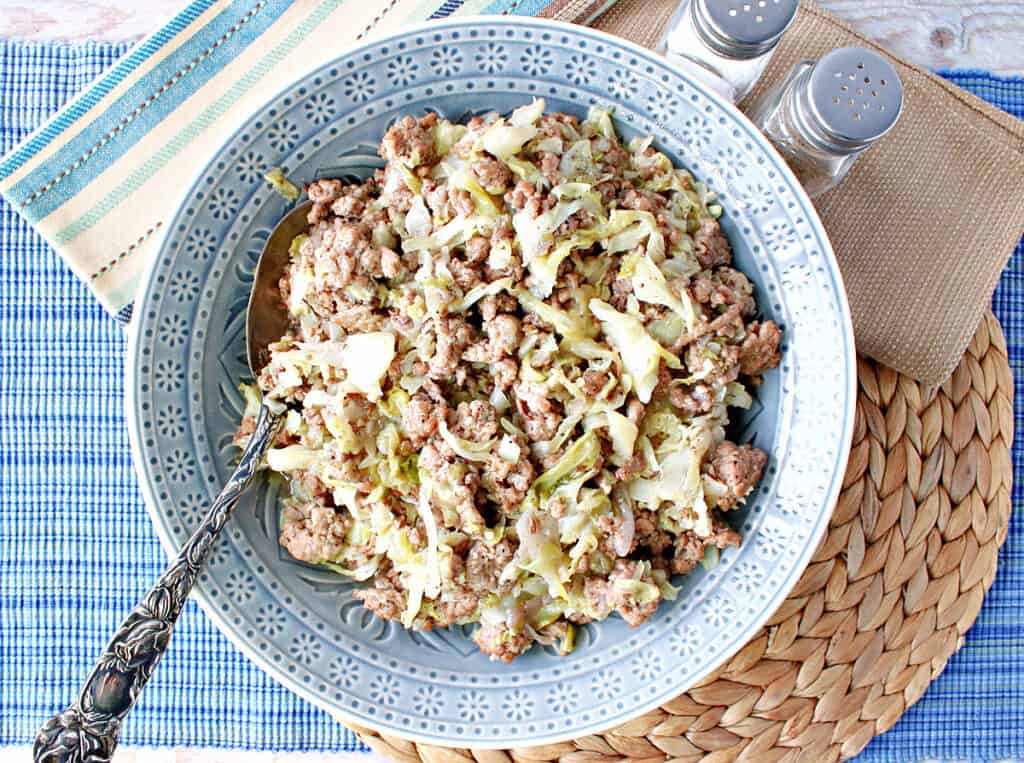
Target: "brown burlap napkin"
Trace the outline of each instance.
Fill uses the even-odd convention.
[[[858,351],[932,386],[943,382],[956,366],[982,318],[1001,271],[1024,230],[1024,123],[924,70],[892,56],[815,5],[803,3],[797,20],[784,38],[761,82],[746,103],[752,103],[765,89],[782,78],[796,60],[819,57],[833,48],[854,45],[873,48],[886,55],[898,70],[905,86],[905,107],[895,130],[860,158],[843,184],[815,201],[835,248],[849,297]],[[620,0],[593,23],[595,27],[647,46],[653,46],[678,0]],[[584,0],[555,1],[543,15],[583,22],[602,4]]]

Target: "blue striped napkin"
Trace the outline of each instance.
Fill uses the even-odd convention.
[[[413,22],[450,15],[518,13],[572,21],[592,19],[612,2],[605,0],[333,0],[194,0],[73,97],[59,112],[0,161],[0,194],[54,247],[112,315],[126,323],[143,264],[157,246],[164,221],[173,213],[180,192],[201,168],[210,149],[221,144],[266,97],[322,64],[331,52]]]

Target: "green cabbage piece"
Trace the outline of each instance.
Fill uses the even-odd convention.
[[[440,120],[434,125],[433,134],[435,147],[439,156],[444,157],[448,155],[453,147],[465,134],[468,128],[464,125],[456,124],[446,120]]]
[[[592,127],[595,133],[610,140],[616,141],[618,140],[611,117],[612,111],[594,106],[590,106],[584,125],[588,125]]]
[[[637,425],[627,417],[614,410],[608,409],[594,412],[588,415],[584,421],[585,429],[607,428],[613,448],[611,460],[613,464],[621,466],[632,458],[634,448],[639,431]]]
[[[545,107],[545,100],[542,98],[535,98],[531,103],[517,108],[510,115],[509,120],[512,125],[517,127],[534,126],[543,114]]]
[[[513,227],[521,250],[524,263],[528,265],[537,257],[544,253],[554,242],[554,231],[572,215],[590,205],[587,199],[573,199],[558,202],[555,206],[535,217],[526,210],[516,212],[512,218]]]
[[[561,308],[554,307],[528,291],[520,289],[515,289],[510,292],[515,296],[526,312],[533,313],[550,326],[561,335],[569,340],[580,341],[590,338],[596,333],[593,326],[581,315],[571,313]]]
[[[660,343],[664,346],[670,346],[677,341],[686,328],[684,321],[679,315],[673,312],[667,314],[663,317],[650,321],[646,326],[648,333]]]
[[[319,565],[359,582],[365,581],[371,578],[378,571],[380,563],[380,555],[374,555],[358,566],[354,568],[346,567],[339,563],[346,560],[342,558],[337,559],[332,562],[328,561],[320,562]]]
[[[562,176],[571,181],[578,180],[593,180],[597,172],[598,165],[594,158],[589,140],[580,140],[573,143],[562,155],[559,168]]]
[[[404,219],[404,226],[409,238],[424,238],[429,237],[433,229],[433,217],[425,202],[421,196],[415,196]]]
[[[402,411],[410,402],[410,394],[400,387],[394,387],[388,391],[387,397],[378,402],[377,409],[390,418],[398,420],[402,419]],[[307,395],[306,402],[308,402],[309,395]]]
[[[567,594],[564,584],[571,578],[572,572],[558,539],[558,524],[554,517],[531,508],[521,514],[516,524],[516,529],[520,544],[514,559],[515,569],[538,575],[548,584],[549,594],[555,598],[565,598]]]
[[[518,177],[537,186],[542,183],[546,182],[543,175],[536,165],[529,161],[513,156],[504,160],[510,171]]]
[[[753,403],[752,397],[742,384],[735,382],[731,382],[726,385],[724,403],[729,406],[745,409],[749,409]]]
[[[258,387],[254,384],[239,384],[239,390],[243,396],[244,408],[242,418],[250,418],[254,419],[258,416],[262,401],[262,396]]]
[[[268,184],[279,194],[289,202],[294,202],[298,200],[301,195],[301,190],[292,182],[287,177],[281,167],[274,167],[263,175]]]
[[[429,482],[424,482],[424,476],[421,471],[420,476],[421,487],[417,508],[419,517],[424,526],[427,543],[425,563],[426,569],[426,580],[424,584],[424,591],[426,595],[433,598],[440,593],[442,585],[440,568],[439,533],[438,526],[430,503],[431,491]]]
[[[587,432],[567,449],[553,466],[544,472],[535,480],[530,489],[531,493],[544,499],[548,498],[556,487],[564,480],[578,470],[586,471],[594,466],[601,453],[600,443],[596,435],[592,432]]]
[[[617,209],[612,211],[605,229],[606,239],[603,244],[605,251],[610,254],[632,250],[647,240],[650,236],[658,231],[657,221],[651,213],[646,211]]]
[[[649,255],[634,252],[624,257],[620,268],[619,277],[630,279],[635,296],[642,301],[667,307],[682,318],[688,330],[693,331],[697,324],[696,314],[688,295],[683,291],[677,296],[670,288],[663,273],[655,264]]]
[[[338,444],[342,454],[348,454],[357,453],[361,449],[359,440],[347,419],[344,415],[340,415],[325,409],[323,416],[326,428]]]
[[[678,596],[680,589],[674,586],[670,583],[668,574],[663,570],[651,570],[651,576],[655,583],[659,588],[663,599],[669,601],[674,601]]]
[[[535,457],[542,458],[562,447],[571,435],[584,416],[584,411],[576,411],[563,419],[551,440],[535,443],[530,447]]]
[[[266,455],[267,464],[273,471],[282,472],[299,471],[309,469],[317,463],[319,456],[317,451],[302,445],[292,445],[279,448],[271,448]]]
[[[635,316],[619,312],[602,300],[592,299],[588,306],[591,312],[601,321],[602,329],[609,343],[620,355],[624,367],[631,377],[638,399],[644,403],[650,402],[652,392],[657,384],[660,362],[664,361],[669,367],[676,368],[682,367],[678,358],[670,354],[647,333],[642,322]]]
[[[352,334],[346,338],[341,355],[341,364],[346,371],[348,383],[357,391],[372,401],[378,400],[382,394],[380,383],[395,356],[395,335],[389,332],[370,332],[362,334]]]
[[[522,454],[522,449],[511,436],[506,435],[500,440],[497,451],[500,458],[508,462],[514,464],[519,462]]]
[[[401,619],[404,627],[409,628],[420,611],[424,595],[431,577],[427,562],[426,554],[416,549],[405,532],[395,522],[390,510],[383,503],[375,503],[369,516],[373,535],[376,539],[375,553],[385,555],[389,558],[408,592],[408,605]]]
[[[481,138],[482,148],[499,159],[506,160],[520,152],[526,144],[538,134],[537,128],[530,125],[517,126],[508,124],[499,119],[489,127],[485,131]]]
[[[440,250],[443,246],[454,246],[464,243],[476,233],[481,230],[490,228],[493,222],[490,218],[480,215],[474,215],[469,217],[459,216],[434,231],[431,235],[419,237],[406,238],[402,242],[402,248],[404,252]]]
[[[439,433],[445,442],[457,455],[466,460],[484,462],[488,461],[497,440],[493,439],[480,443],[457,437],[449,429],[446,422],[442,419],[439,425]]]
[[[387,487],[404,490],[419,483],[418,466],[418,454],[403,456],[398,453],[401,443],[401,437],[396,426],[392,424],[387,424],[376,437],[377,458],[371,458],[371,462],[376,468],[379,484]]]
[[[477,302],[485,297],[495,295],[503,291],[509,290],[514,280],[510,277],[506,277],[490,282],[482,283],[472,288],[462,297],[451,303],[448,308],[450,313],[455,313],[464,312]]]
[[[474,200],[476,212],[484,219],[495,220],[502,212],[489,190],[484,188],[468,170],[461,170],[452,175],[449,179],[449,185],[454,188],[462,189],[468,192]],[[494,191],[499,192],[500,188]]]
[[[619,591],[628,595],[640,604],[647,604],[658,601],[662,598],[661,588],[654,584],[635,579],[626,579],[616,578],[613,583],[614,587]]]
[[[704,486],[700,469],[702,460],[709,445],[709,437],[696,437],[686,445],[662,455],[657,461],[658,473],[654,477],[633,479],[627,486],[627,493],[633,500],[650,509],[659,511],[660,522],[667,529],[677,534],[686,530],[692,530],[700,537],[707,537],[711,532],[711,518],[704,492]]]

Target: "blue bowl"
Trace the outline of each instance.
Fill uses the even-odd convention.
[[[853,426],[856,376],[852,331],[839,269],[820,221],[804,192],[777,153],[740,112],[650,51],[590,29],[533,19],[488,17],[422,25],[349,51],[269,100],[211,159],[184,197],[141,284],[130,351],[128,408],[134,456],[151,518],[169,554],[181,545],[229,474],[236,452],[230,443],[243,407],[237,384],[245,378],[244,313],[254,265],[273,226],[289,207],[262,180],[263,171],[279,165],[296,181],[342,175],[364,176],[380,165],[375,146],[396,117],[433,110],[452,119],[492,110],[506,111],[541,96],[549,109],[583,115],[591,104],[614,109],[616,125],[625,137],[652,134],[658,148],[718,192],[737,266],[752,278],[762,312],[785,328],[783,362],[756,390],[756,404],[732,435],[769,451],[763,483],[731,520],[744,537],[742,548],[725,551],[719,566],[682,577],[682,594],[642,627],[631,629],[617,617],[582,628],[576,650],[566,658],[539,647],[508,665],[488,661],[470,640],[470,628],[412,632],[376,618],[352,598],[353,585],[333,573],[294,561],[277,543],[277,484],[265,479],[245,496],[198,585],[197,598],[214,623],[252,660],[283,684],[341,719],[390,734],[436,745],[488,748],[550,743],[607,729],[669,700],[722,663],[758,631],[794,586],[823,535],[842,480]]]

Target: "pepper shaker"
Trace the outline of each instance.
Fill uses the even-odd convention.
[[[795,18],[799,0],[684,0],[670,20],[657,46],[657,50],[671,60],[683,65],[699,79],[732,102],[737,102],[751,90],[763,71],[783,34]]]
[[[866,49],[849,47],[833,50],[816,62],[809,60],[796,64],[780,85],[767,93],[751,110],[751,119],[767,136],[785,158],[811,197],[818,195],[838,184],[863,152],[892,128],[901,113],[903,102],[903,87],[896,70],[882,55]]]

